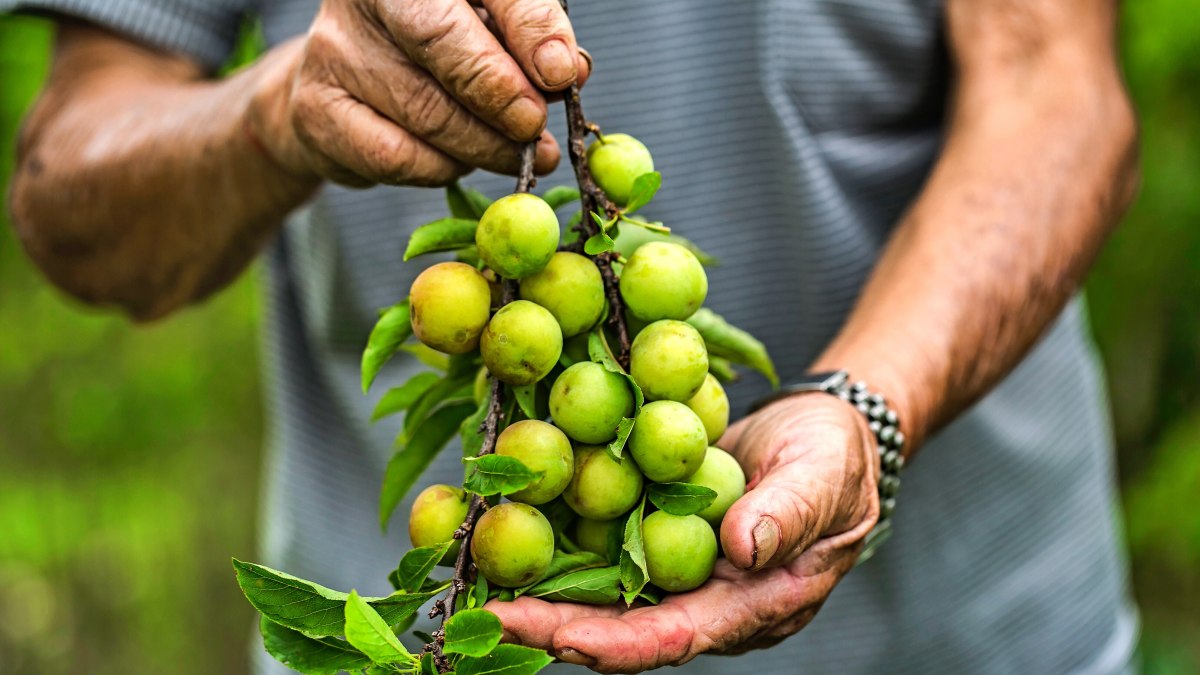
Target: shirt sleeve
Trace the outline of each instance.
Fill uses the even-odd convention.
[[[13,11],[54,13],[83,19],[165,50],[191,57],[212,71],[225,62],[231,53],[243,19],[255,8],[255,0],[0,0],[0,14]]]

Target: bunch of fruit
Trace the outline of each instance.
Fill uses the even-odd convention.
[[[499,433],[494,454],[515,459],[536,477],[506,495],[510,501],[491,506],[474,527],[470,554],[480,572],[494,585],[515,589],[541,580],[550,568],[557,548],[590,551],[618,564],[628,517],[642,500],[647,484],[664,505],[638,521],[649,582],[668,592],[683,592],[701,585],[711,573],[718,552],[717,533],[724,513],[745,490],[745,478],[736,460],[712,444],[723,434],[729,419],[729,403],[721,383],[709,372],[709,353],[700,332],[686,321],[703,305],[709,286],[703,265],[688,247],[660,236],[637,247],[621,266],[619,293],[635,331],[627,376],[606,359],[573,358],[570,352],[587,353],[588,332],[598,328],[607,309],[604,284],[594,261],[576,252],[559,251],[560,227],[553,208],[539,197],[519,192],[492,202],[479,220],[474,242],[485,272],[463,262],[444,262],[428,268],[414,281],[410,296],[413,333],[425,346],[452,355],[479,350],[484,365],[475,391],[482,405],[488,376],[518,388],[547,382],[549,422],[536,418],[517,421]],[[621,207],[630,201],[636,179],[654,168],[647,148],[630,136],[611,134],[593,143],[588,152],[592,174],[598,185]],[[423,547],[449,541],[468,515],[469,495],[458,487],[435,484],[419,495],[410,514],[409,531],[413,546]],[[560,497],[575,517],[558,533],[540,509]],[[519,297],[491,312],[502,294],[499,286],[503,279],[518,281]],[[457,556],[456,541],[443,560],[451,564]],[[598,333],[592,341],[602,346],[609,341]]]

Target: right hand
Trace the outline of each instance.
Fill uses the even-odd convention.
[[[518,170],[520,144],[539,138],[534,171],[542,175],[554,169],[561,155],[557,142],[544,131],[547,113],[545,95],[585,81],[590,63],[577,47],[572,28],[558,0],[428,0],[413,2],[389,0],[324,0],[308,34],[274,49],[261,63],[262,75],[249,114],[248,129],[278,164],[295,175],[320,177],[356,187],[380,183],[402,185],[444,185],[476,168],[513,174]]]

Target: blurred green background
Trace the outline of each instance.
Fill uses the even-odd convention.
[[[246,672],[252,610],[240,597],[229,566],[230,555],[253,556],[262,422],[255,332],[259,316],[256,274],[251,273],[207,304],[151,326],[135,328],[118,317],[80,307],[48,286],[24,257],[6,222],[0,228],[0,675],[33,674],[167,672],[179,675]],[[1110,376],[1125,513],[1137,596],[1144,618],[1141,660],[1148,675],[1200,673],[1200,329],[1200,17],[1188,0],[1141,0],[1124,4],[1122,51],[1142,124],[1144,186],[1136,206],[1105,251],[1087,284],[1092,321]],[[0,184],[7,184],[19,121],[45,74],[51,36],[44,21],[0,16]]]

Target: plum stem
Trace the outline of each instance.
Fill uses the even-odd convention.
[[[482,495],[472,495],[471,503],[464,521],[454,532],[454,538],[460,540],[460,547],[455,560],[454,571],[450,586],[444,598],[435,603],[429,614],[431,619],[441,614],[441,626],[433,634],[433,642],[426,644],[424,650],[432,653],[435,665],[441,674],[454,670],[444,651],[445,623],[456,613],[458,597],[465,592],[476,570],[469,551],[472,533],[479,518],[489,505]],[[504,424],[504,386],[496,377],[490,377],[490,396],[486,415],[479,428],[484,438],[476,457],[481,457],[494,452],[498,436]],[[534,174],[534,162],[536,154],[536,141],[523,145],[521,152],[521,163],[515,192],[527,192],[537,183]],[[503,278],[501,306],[507,305],[516,298],[516,282]]]

